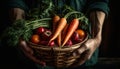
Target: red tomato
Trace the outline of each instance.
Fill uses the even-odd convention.
[[[45,32],[45,29],[46,28],[40,27],[36,29],[36,33],[39,34],[43,34],[41,33]]]
[[[31,41],[32,42],[36,44],[38,44],[40,41],[40,36],[36,34],[34,34],[33,36],[32,34]]]

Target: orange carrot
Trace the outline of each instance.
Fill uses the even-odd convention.
[[[68,30],[64,39],[62,46],[64,46],[66,43],[70,38],[74,32],[78,27],[79,23],[79,19],[73,19],[70,24],[67,30]]]
[[[68,18],[71,14],[80,13],[75,11],[74,12],[70,12],[65,15],[64,17],[59,20],[57,28],[56,27],[55,31],[52,36],[49,42],[50,42],[56,39],[63,29],[67,23],[67,16]]]
[[[63,38],[64,39],[67,32],[67,27],[68,29],[69,24],[66,24],[66,25],[63,30],[61,35],[61,39],[63,42]]]
[[[58,21],[60,20],[60,17],[57,15],[56,14],[53,18],[53,33],[54,33],[56,28],[57,28]],[[61,44],[61,33],[60,33],[57,38],[57,42],[60,47]]]
[[[57,37],[61,32],[67,23],[67,22],[66,18],[61,18],[58,23],[58,25],[56,29],[55,28],[55,32],[54,32],[52,37],[49,42],[51,42],[51,41],[56,39]]]
[[[52,20],[54,21],[52,21],[53,23],[53,32],[54,34],[56,27],[57,29],[58,20],[59,22],[60,18],[58,15],[55,15]]]
[[[61,33],[60,33],[57,38],[57,42],[60,47],[61,45]]]

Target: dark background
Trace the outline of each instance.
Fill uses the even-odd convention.
[[[119,11],[119,4],[118,6],[119,1],[117,4],[117,1],[111,0],[110,0],[109,4],[110,10],[108,18],[106,19],[103,27],[103,40],[100,47],[100,56],[105,57],[120,57],[120,53],[119,55],[120,49],[120,43],[119,45],[120,41],[120,24],[118,23],[120,23],[119,19],[120,21],[119,16],[120,12]]]
[[[99,48],[100,49],[99,56],[101,58],[120,58],[120,43],[119,45],[120,41],[120,27],[119,22],[120,24],[119,19],[120,21],[119,16],[120,12],[119,11],[119,7],[118,3],[120,2],[116,2],[119,0],[110,0],[109,4],[110,10],[108,17],[107,17],[103,26],[103,32],[102,36],[103,35],[102,39],[103,39]],[[15,60],[14,62],[17,64],[20,64],[16,62],[18,61],[14,59],[17,59],[17,55],[16,57],[17,53],[16,54],[15,49],[11,48],[0,47],[0,65],[1,63],[5,64],[7,63],[9,64]],[[7,7],[5,6],[3,0],[0,5],[0,26],[1,34],[2,32],[6,26],[6,24],[10,23],[9,22],[7,15],[8,17],[8,11],[6,9]]]

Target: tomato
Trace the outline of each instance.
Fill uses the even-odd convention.
[[[40,41],[40,36],[36,34],[34,34],[33,36],[32,34],[31,41],[32,42],[36,44],[38,44]]]
[[[81,39],[84,39],[85,37],[85,31],[81,29],[79,29],[75,31],[79,34],[79,38]]]
[[[36,29],[36,33],[39,34],[43,34],[41,33],[45,32],[45,29],[46,28],[40,27]]]

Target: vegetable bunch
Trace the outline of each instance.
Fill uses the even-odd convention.
[[[58,45],[60,46],[62,46],[67,45],[65,44],[69,41],[73,34],[78,28],[78,25],[79,27],[82,22],[81,21],[87,17],[83,16],[77,17],[78,14],[79,15],[81,15],[81,13],[76,11],[72,11],[68,13],[63,17],[61,18],[57,15],[58,16],[54,16],[53,21],[53,29],[54,31],[52,36],[49,42],[53,41],[53,40],[57,39]],[[71,15],[73,14],[76,15],[75,17],[72,18],[70,22],[69,20],[69,24],[67,18]],[[64,32],[63,34],[62,32],[63,30]],[[57,26],[55,25],[58,24]],[[62,33],[62,35],[60,34]]]
[[[63,10],[61,14],[57,14],[56,12],[57,12],[55,8],[54,7],[53,3],[49,2],[51,3],[46,3],[48,4],[47,7],[45,5],[45,8],[47,9],[43,9],[43,12],[41,14],[32,13],[32,11],[31,11],[27,14],[27,18],[24,20],[25,19],[20,20],[16,20],[13,24],[6,29],[5,30],[2,34],[2,36],[0,36],[0,43],[3,44],[10,46],[17,46],[19,42],[20,37],[21,38],[25,40],[25,41],[29,41],[31,37],[33,34],[33,30],[40,27],[44,27],[50,30],[52,30],[52,35],[49,41],[49,43],[54,40],[57,40],[57,42],[59,46],[63,46],[67,43],[77,29],[82,29],[89,32],[89,25],[87,17],[80,12],[78,12],[67,6],[63,6],[62,8]],[[37,7],[37,10],[34,10],[35,13],[36,11],[39,13],[42,11],[39,12],[37,11],[39,11]],[[59,9],[61,9],[60,7]],[[44,8],[44,5],[43,7]]]
[[[0,40],[1,44],[3,44],[9,46],[16,46],[18,43],[20,38],[25,39],[23,40],[29,41],[29,39],[31,36],[33,32],[33,29],[35,29],[41,26],[44,27],[50,28],[48,27],[50,27],[49,22],[51,19],[52,18],[45,18],[41,19],[32,21],[27,21],[22,19],[20,20],[16,20],[15,23],[11,24],[13,25],[11,26],[6,29],[5,30],[1,36],[0,35]]]

